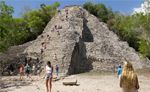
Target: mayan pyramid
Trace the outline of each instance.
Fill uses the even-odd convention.
[[[47,25],[43,32],[36,40],[32,41],[32,45],[31,45],[23,52],[28,55],[27,57],[34,59],[38,58],[39,59],[43,62],[51,61],[54,66],[57,64],[60,68],[61,72],[62,72],[66,74],[72,74],[84,72],[92,70],[93,71],[114,71],[115,67],[117,64],[121,64],[126,60],[131,61],[133,64],[134,68],[139,69],[141,69],[144,65],[143,61],[135,50],[128,45],[127,42],[120,41],[118,37],[114,32],[109,30],[109,29],[105,23],[99,21],[99,19],[94,16],[80,6],[69,6],[71,7],[66,7],[58,12],[51,20]]]

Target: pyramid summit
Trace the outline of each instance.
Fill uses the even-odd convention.
[[[60,72],[64,73],[65,74],[74,74],[89,71],[114,71],[116,65],[121,64],[126,60],[131,61],[135,69],[139,69],[144,68],[145,64],[136,51],[127,44],[127,42],[120,41],[118,37],[114,32],[110,31],[106,24],[102,22],[100,22],[98,18],[91,14],[80,6],[68,6],[58,12],[51,20],[47,25],[43,32],[36,40],[32,41],[30,46],[26,48],[24,52],[27,56],[28,57],[33,59],[37,59],[37,58],[44,63],[48,61],[51,61],[52,65],[58,65],[60,68]]]

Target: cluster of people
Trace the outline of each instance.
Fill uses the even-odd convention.
[[[35,65],[32,66],[32,67],[27,63],[24,67],[24,64],[20,64],[19,68],[20,80],[22,80],[24,75],[28,76],[27,77],[27,78],[31,78],[32,79],[30,75],[33,71],[34,73]]]
[[[53,71],[53,66],[52,66],[50,61],[48,61],[46,66],[45,69],[46,73],[45,74],[46,86],[47,92],[51,92],[52,85]],[[27,62],[25,66],[23,65],[25,64],[20,64],[19,68],[20,80],[23,80],[23,76],[26,75],[28,79],[29,77],[32,81],[31,75],[30,77],[30,74],[34,75],[35,67],[36,67],[33,63],[32,68]],[[57,64],[55,67],[56,74],[57,78],[59,73],[59,68]]]
[[[65,21],[64,20],[68,21],[68,18],[69,12],[67,8],[65,10],[65,19],[63,16],[60,10],[58,10],[58,14],[61,21]]]
[[[117,74],[120,82],[120,86],[123,90],[123,92],[138,92],[139,86],[139,84],[137,74],[136,74],[132,65],[129,61],[125,61],[127,62],[124,62],[123,69],[120,64],[117,69]],[[47,92],[51,92],[52,86],[53,71],[53,67],[50,61],[48,61],[45,68],[45,76],[46,84],[45,82],[46,86]],[[35,67],[34,64],[31,69],[31,67],[28,63],[24,66],[25,65],[21,64],[19,70],[20,74],[20,78],[22,81],[22,76],[23,78],[24,74],[28,75],[26,76],[32,78],[29,76],[32,70],[33,72]],[[55,67],[56,74],[57,78],[59,73],[59,68],[57,64]]]
[[[52,32],[56,31],[59,36],[60,34],[59,29],[62,29],[62,26],[60,25],[56,25],[52,28],[51,32]],[[42,44],[41,53],[45,52],[44,51],[45,48],[46,50],[46,43],[44,42],[40,43]],[[65,9],[65,14],[66,12],[65,19],[68,20],[68,16],[69,12],[68,14],[68,9]],[[61,15],[61,11],[59,10],[58,9],[58,14]],[[47,38],[50,40],[51,37],[48,35],[47,34]],[[42,38],[45,36],[41,35],[41,39]],[[61,16],[60,15],[61,20],[63,20]]]
[[[61,21],[65,21],[64,20],[68,21],[68,16],[69,12],[68,14],[68,9],[65,9],[65,19],[60,15],[62,15],[60,10],[58,10],[59,17]],[[62,29],[62,26],[60,25],[56,25],[52,28],[51,32],[52,32],[56,31],[59,36],[60,34],[59,29]]]
[[[139,84],[137,74],[136,74],[132,65],[130,62],[126,61],[125,63],[124,61],[123,70],[121,66],[122,65],[119,65],[117,71],[118,77],[120,81],[120,86],[123,90],[123,92],[138,92],[139,86]],[[45,75],[46,82],[46,86],[47,92],[51,92],[52,86],[53,69],[53,66],[52,66],[50,61],[48,61],[46,67],[46,74],[45,72],[46,76]],[[56,74],[58,77],[58,73],[59,69],[57,64],[55,68],[56,70]]]
[[[123,90],[123,92],[138,92],[139,86],[139,84],[137,74],[136,74],[132,65],[130,62],[126,61],[125,63],[124,61],[123,70],[120,64],[118,67],[117,72],[118,77],[120,80],[120,86]]]
[[[48,34],[47,37],[46,35],[47,39],[45,39],[45,41],[41,43],[42,48],[41,49],[41,54],[43,54],[44,50],[48,47],[46,46],[47,44],[46,45],[47,41],[46,41],[48,38],[48,42],[51,38]],[[43,34],[42,37],[43,39]]]

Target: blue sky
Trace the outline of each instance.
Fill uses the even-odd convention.
[[[48,5],[51,4],[56,1],[60,2],[61,6],[59,7],[62,8],[67,5],[81,5],[86,2],[90,1],[94,3],[102,3],[106,5],[107,7],[111,7],[113,11],[119,11],[125,14],[131,14],[134,8],[140,7],[141,3],[145,2],[143,1],[145,0],[3,0],[7,3],[6,4],[13,6],[15,11],[13,15],[15,16],[13,17],[20,17],[21,15],[24,11],[24,7],[31,9],[35,9],[39,8],[40,4],[44,3],[44,4]]]

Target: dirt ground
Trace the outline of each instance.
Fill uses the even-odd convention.
[[[81,74],[69,76],[64,79],[62,79],[58,81],[53,82],[52,92],[121,92],[122,89],[119,86],[119,80],[116,76],[115,74],[103,74],[87,73],[83,73],[85,74]],[[1,80],[5,80],[6,83],[2,84],[2,81],[1,83],[0,92],[46,92],[45,84],[45,80],[42,78],[36,76],[32,77],[33,79],[32,83],[30,78],[23,81],[19,81],[18,78],[20,77],[13,76],[11,77],[9,77],[9,79],[6,77],[1,79]],[[139,92],[150,92],[150,74],[138,74],[139,81],[140,87],[140,88]],[[78,86],[64,86],[62,83],[65,81],[74,81],[77,80]],[[12,83],[10,82],[13,81]]]

